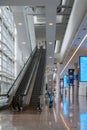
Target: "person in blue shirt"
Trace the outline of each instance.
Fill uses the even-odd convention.
[[[49,103],[49,108],[52,108],[53,106],[53,101],[54,97],[52,93],[51,95],[48,91],[48,96],[50,100]]]

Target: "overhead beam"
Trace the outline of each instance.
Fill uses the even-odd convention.
[[[72,6],[62,5],[57,6],[60,8],[72,8]]]
[[[34,24],[34,26],[46,26],[46,23],[36,23],[38,24]],[[68,24],[66,23],[56,23],[56,26],[66,26]]]
[[[68,15],[69,17],[70,13],[60,12],[55,15]]]

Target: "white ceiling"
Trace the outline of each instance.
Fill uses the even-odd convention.
[[[11,6],[11,11],[12,9],[14,19],[16,24],[17,31],[18,35],[17,33],[18,38],[17,36],[18,40],[18,45],[20,48],[22,52],[23,56],[24,58],[25,56],[25,58],[29,56],[29,52],[30,50],[29,45],[28,45],[30,41],[29,40],[27,36],[27,32],[26,28],[24,15],[23,12],[24,7],[22,6]],[[22,23],[22,25],[18,25],[18,23]],[[25,61],[27,60],[26,58]],[[23,44],[24,43],[26,44]]]
[[[74,0],[62,0],[63,8],[61,8],[61,0],[24,0],[26,1],[22,0],[0,0],[0,5],[11,5],[11,7],[12,9],[13,10],[16,23],[17,25],[17,22],[23,22],[23,25],[21,29],[19,26],[17,26],[19,34],[18,39],[20,44],[22,41],[26,41],[24,42],[28,43],[28,41],[27,37],[24,23],[23,9],[24,8],[20,6],[26,6],[28,5],[33,7],[40,6],[45,7],[45,12],[44,10],[45,16],[45,24],[42,24],[42,26],[35,25],[36,38],[38,38],[35,40],[41,39],[42,36],[42,40],[45,40],[47,44],[47,64],[49,65],[53,65],[54,63],[54,51],[55,41],[57,40],[61,40],[61,44],[59,45],[62,45],[63,38],[65,33],[65,31],[68,21],[71,10],[72,4]],[[26,52],[28,53],[29,48],[27,47],[24,47],[28,50]],[[50,42],[54,43],[51,45],[49,45],[49,41]],[[53,23],[52,27],[51,25],[50,27],[49,23]],[[60,19],[58,19],[58,17],[63,17]],[[53,58],[49,58],[50,55]],[[16,6],[14,7],[12,7],[12,6]],[[56,24],[57,21],[57,26]],[[61,20],[62,18],[62,22]],[[59,22],[60,20],[60,24]],[[25,45],[27,46],[27,44]],[[22,48],[24,48],[23,46]]]
[[[75,36],[75,37],[72,42],[71,47],[67,50],[64,60],[63,64],[61,66],[60,73],[61,73],[64,67],[67,63],[68,61],[72,56],[75,51],[83,40],[84,38],[87,34],[87,15],[86,13],[79,28]],[[61,76],[63,76],[65,72],[67,74],[69,68],[74,68],[74,64],[77,63],[78,63],[78,67],[79,65],[79,56],[87,56],[87,36],[86,38],[80,47],[77,52],[72,59],[65,69]]]
[[[43,6],[45,7],[45,11],[41,13],[45,13],[41,16],[38,16],[40,23],[40,24],[35,24],[35,29],[36,39],[37,43],[39,41],[46,41],[47,45],[47,65],[52,66],[54,64],[54,60],[55,54],[54,56],[55,42],[56,40],[60,40],[61,41],[59,47],[58,46],[59,50],[58,52],[60,52],[60,51],[62,44],[63,39],[65,34],[65,32],[68,22],[72,7],[73,1],[75,0],[62,0],[63,8],[61,8],[61,4],[60,6],[61,0],[21,0],[21,3],[20,0],[0,0],[0,5],[10,5],[14,14],[15,21],[17,26],[18,33],[18,38],[19,44],[21,48],[23,53],[25,56],[25,58],[27,54],[28,56],[29,48],[28,46],[29,42],[26,33],[25,21],[24,19],[23,10],[23,6],[29,6],[27,5],[34,7],[39,6]],[[50,87],[52,84],[52,73],[48,75],[48,80]],[[18,22],[22,22],[23,24],[22,26],[18,26]],[[27,43],[26,46],[21,44],[23,41]],[[44,19],[42,19],[42,23],[44,20],[44,24],[41,24],[41,19],[41,18],[45,18]],[[50,27],[49,23],[53,23],[52,27],[51,25]],[[49,44],[49,42],[51,42],[54,44]],[[50,82],[49,80],[50,78],[51,80]],[[53,58],[48,58],[51,57]]]
[[[63,64],[64,59],[68,54],[70,58],[70,56],[68,52],[68,49],[70,49],[70,47],[73,41],[75,41],[74,45],[74,49],[75,48],[81,39],[84,31],[86,32],[86,30],[82,29],[79,32],[79,33],[78,37],[75,37],[76,34],[83,19],[87,11],[87,0],[62,0],[62,10],[60,11],[59,12],[60,8],[58,8],[58,13],[57,10],[58,5],[60,7],[61,0],[20,0],[0,0],[0,5],[12,5],[17,7],[14,10],[14,17],[16,13],[17,15],[19,16],[14,18],[18,21],[24,21],[23,18],[23,14],[21,14],[22,10],[22,7],[20,6],[28,6],[28,5],[33,7],[40,6],[45,7],[44,17],[45,17],[44,21],[46,21],[42,24],[35,24],[35,30],[37,43],[40,40],[46,40],[47,44],[47,64],[50,65],[54,64],[54,56],[57,62],[62,62]],[[19,40],[21,44],[21,39],[23,42],[23,40],[27,42],[28,43],[27,37],[25,32],[24,34],[25,26],[23,26],[23,30],[20,31],[20,35]],[[54,51],[55,43],[56,40],[60,40],[61,42],[60,44],[58,53],[54,55]],[[61,15],[62,13],[62,23],[57,20],[57,16]],[[27,43],[26,45],[27,51],[26,50],[27,54],[29,49],[27,46]],[[54,25],[50,26],[49,25],[50,21]],[[50,42],[54,43],[51,45],[48,43]],[[22,37],[21,32],[23,32],[23,36]],[[49,58],[49,56],[52,56],[53,58]],[[87,21],[87,19],[87,18],[84,20]],[[86,22],[85,25],[85,26],[87,25]],[[84,28],[84,26],[81,27]],[[71,62],[74,63],[74,62],[75,61]],[[86,42],[85,45],[86,47]],[[74,1],[74,5],[73,3]],[[73,9],[72,7],[73,5]]]
[[[62,46],[60,55],[59,56],[61,57],[60,60],[62,62],[64,58],[64,57],[66,54],[67,49],[71,46],[72,42],[74,39],[76,34],[83,19],[87,11],[87,0],[75,0],[73,7],[72,12],[70,16],[69,22],[67,27],[66,32],[64,37]],[[78,43],[78,38],[77,41]]]

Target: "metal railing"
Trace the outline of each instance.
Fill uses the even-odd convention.
[[[9,89],[6,94],[0,94],[0,96],[5,96],[10,97],[8,96],[13,95],[13,97],[18,87],[19,83],[20,83],[23,76],[28,66],[28,65],[31,61],[34,54],[36,50],[36,48],[35,48],[28,59],[19,73],[17,77],[12,85]]]

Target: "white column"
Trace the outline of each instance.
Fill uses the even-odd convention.
[[[77,101],[79,93],[79,79],[75,79],[74,82],[74,101]],[[74,63],[74,65],[75,73],[74,71],[75,76],[78,76],[79,74],[78,63]]]

